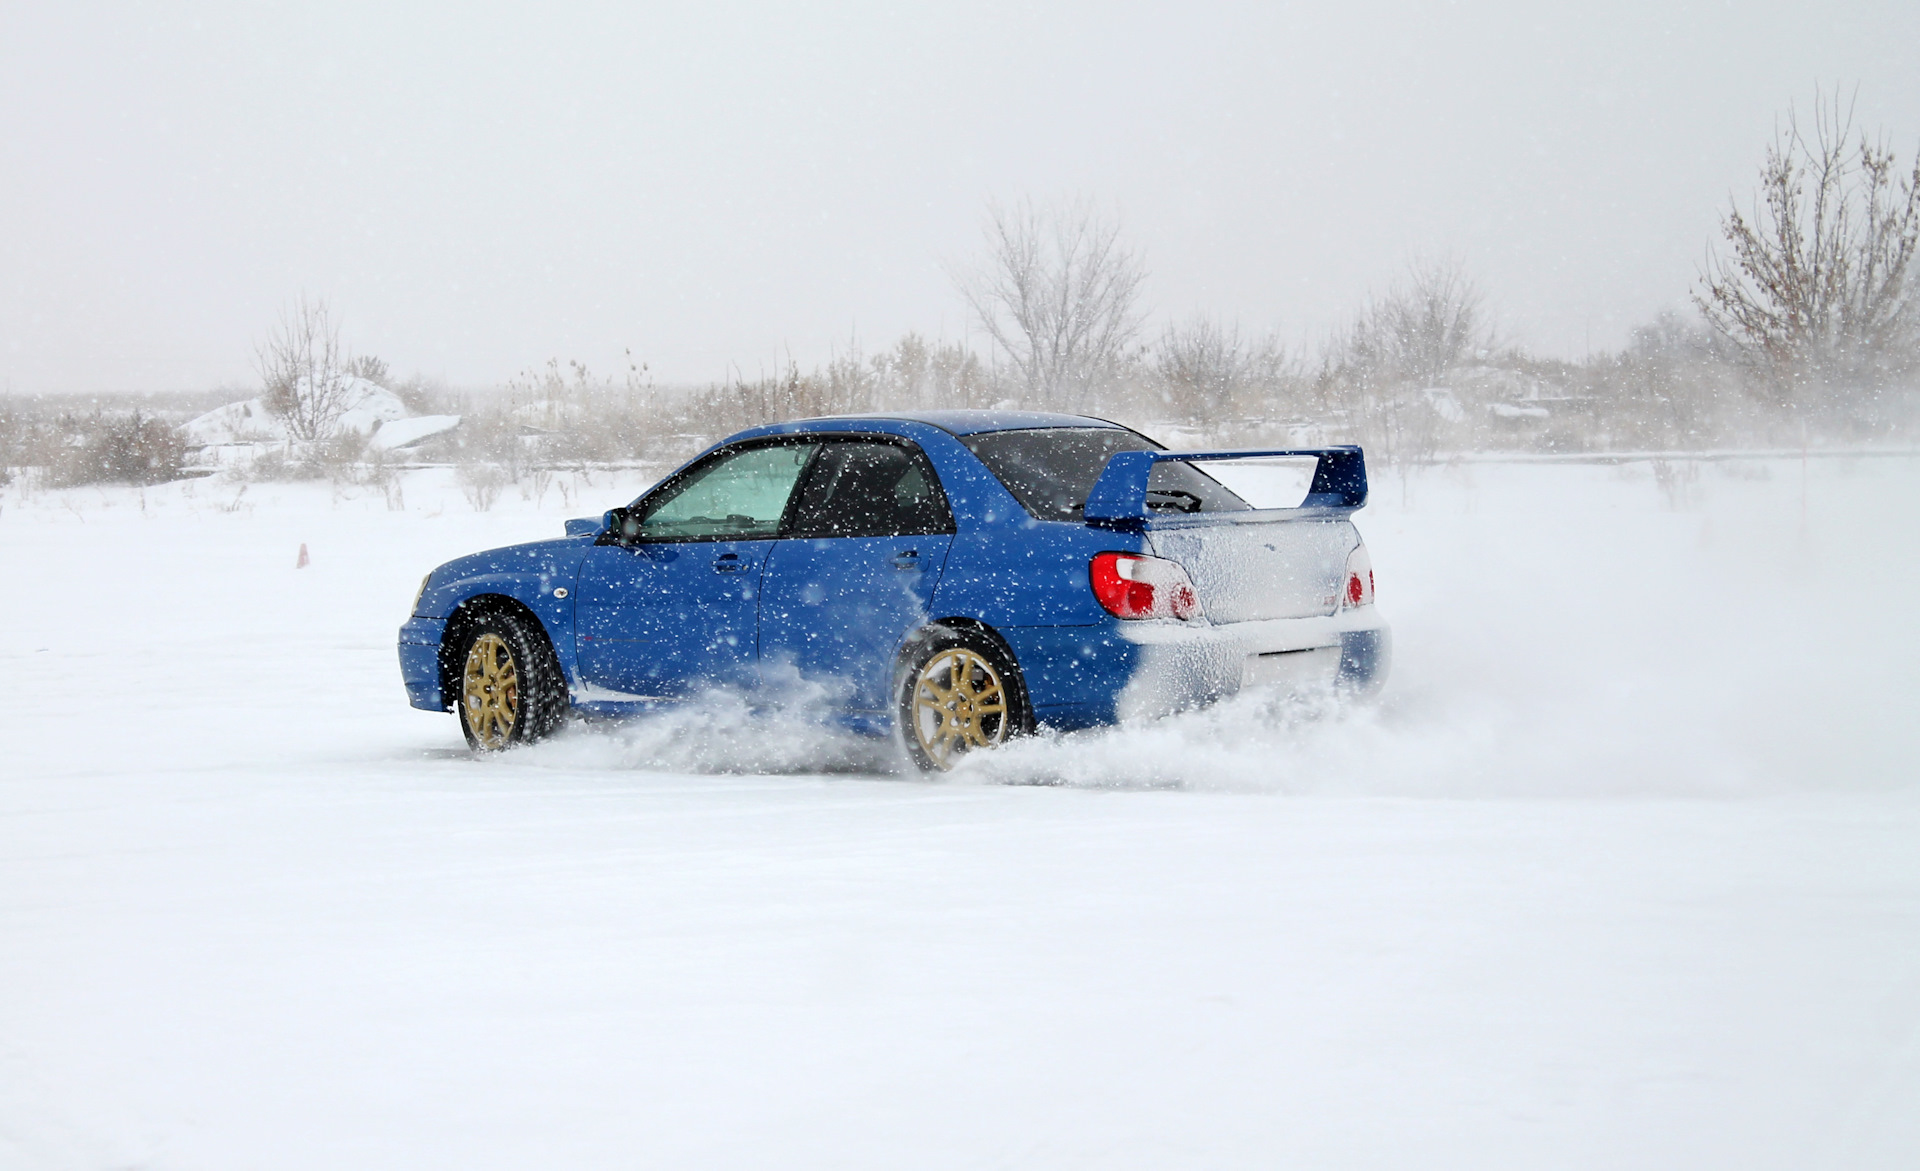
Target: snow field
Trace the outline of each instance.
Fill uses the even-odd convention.
[[[317,485],[173,486],[0,496],[0,597],[9,618],[0,792],[0,1167],[818,1166],[823,1167],[1910,1167],[1920,1156],[1920,618],[1920,460],[1811,461],[1779,462],[1708,464],[1676,508],[1645,467],[1459,465],[1381,481],[1360,521],[1396,633],[1395,675],[1377,707],[1327,712],[1259,696],[1145,727],[1025,744],[941,782],[860,771],[840,739],[725,701],[628,728],[579,732],[497,762],[468,759],[453,719],[406,708],[391,643],[422,572],[462,551],[538,537],[637,493],[640,477],[473,513],[444,472],[413,473],[402,509]]]

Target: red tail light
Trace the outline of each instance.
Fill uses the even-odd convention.
[[[1365,546],[1361,544],[1352,551],[1347,559],[1345,584],[1341,599],[1341,608],[1351,608],[1374,604],[1374,579],[1369,555]]]
[[[1175,618],[1186,621],[1200,615],[1200,605],[1191,580],[1180,564],[1166,559],[1122,553],[1109,552],[1096,555],[1090,563],[1090,582],[1096,597],[1105,609],[1122,619]]]

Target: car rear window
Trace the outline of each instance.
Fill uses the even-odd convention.
[[[1081,521],[1087,497],[1113,454],[1124,451],[1163,450],[1160,444],[1124,428],[1084,428],[1043,428],[988,432],[962,437],[962,442],[987,466],[1022,506],[1038,520]],[[1180,512],[1243,510],[1251,506],[1217,481],[1184,462],[1156,463],[1148,487],[1148,506],[1155,511]]]

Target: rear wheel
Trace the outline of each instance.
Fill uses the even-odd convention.
[[[909,659],[900,690],[898,721],[907,754],[922,771],[945,772],[957,766],[968,754],[993,748],[1028,729],[1025,694],[1015,667],[1003,652],[986,638],[944,629],[925,638]]]
[[[459,717],[468,744],[477,752],[490,753],[543,738],[559,727],[567,711],[567,697],[558,664],[543,631],[523,616],[502,612],[483,615],[467,626],[458,659]]]

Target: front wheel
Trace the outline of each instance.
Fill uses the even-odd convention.
[[[483,615],[467,628],[460,650],[459,716],[466,740],[476,752],[489,753],[543,738],[559,727],[566,713],[567,697],[557,661],[543,632],[525,618],[505,612]]]
[[[942,629],[925,638],[908,659],[900,690],[898,720],[908,757],[924,772],[951,771],[970,753],[994,748],[1029,729],[1025,695],[1017,670],[1004,653],[985,638]]]

